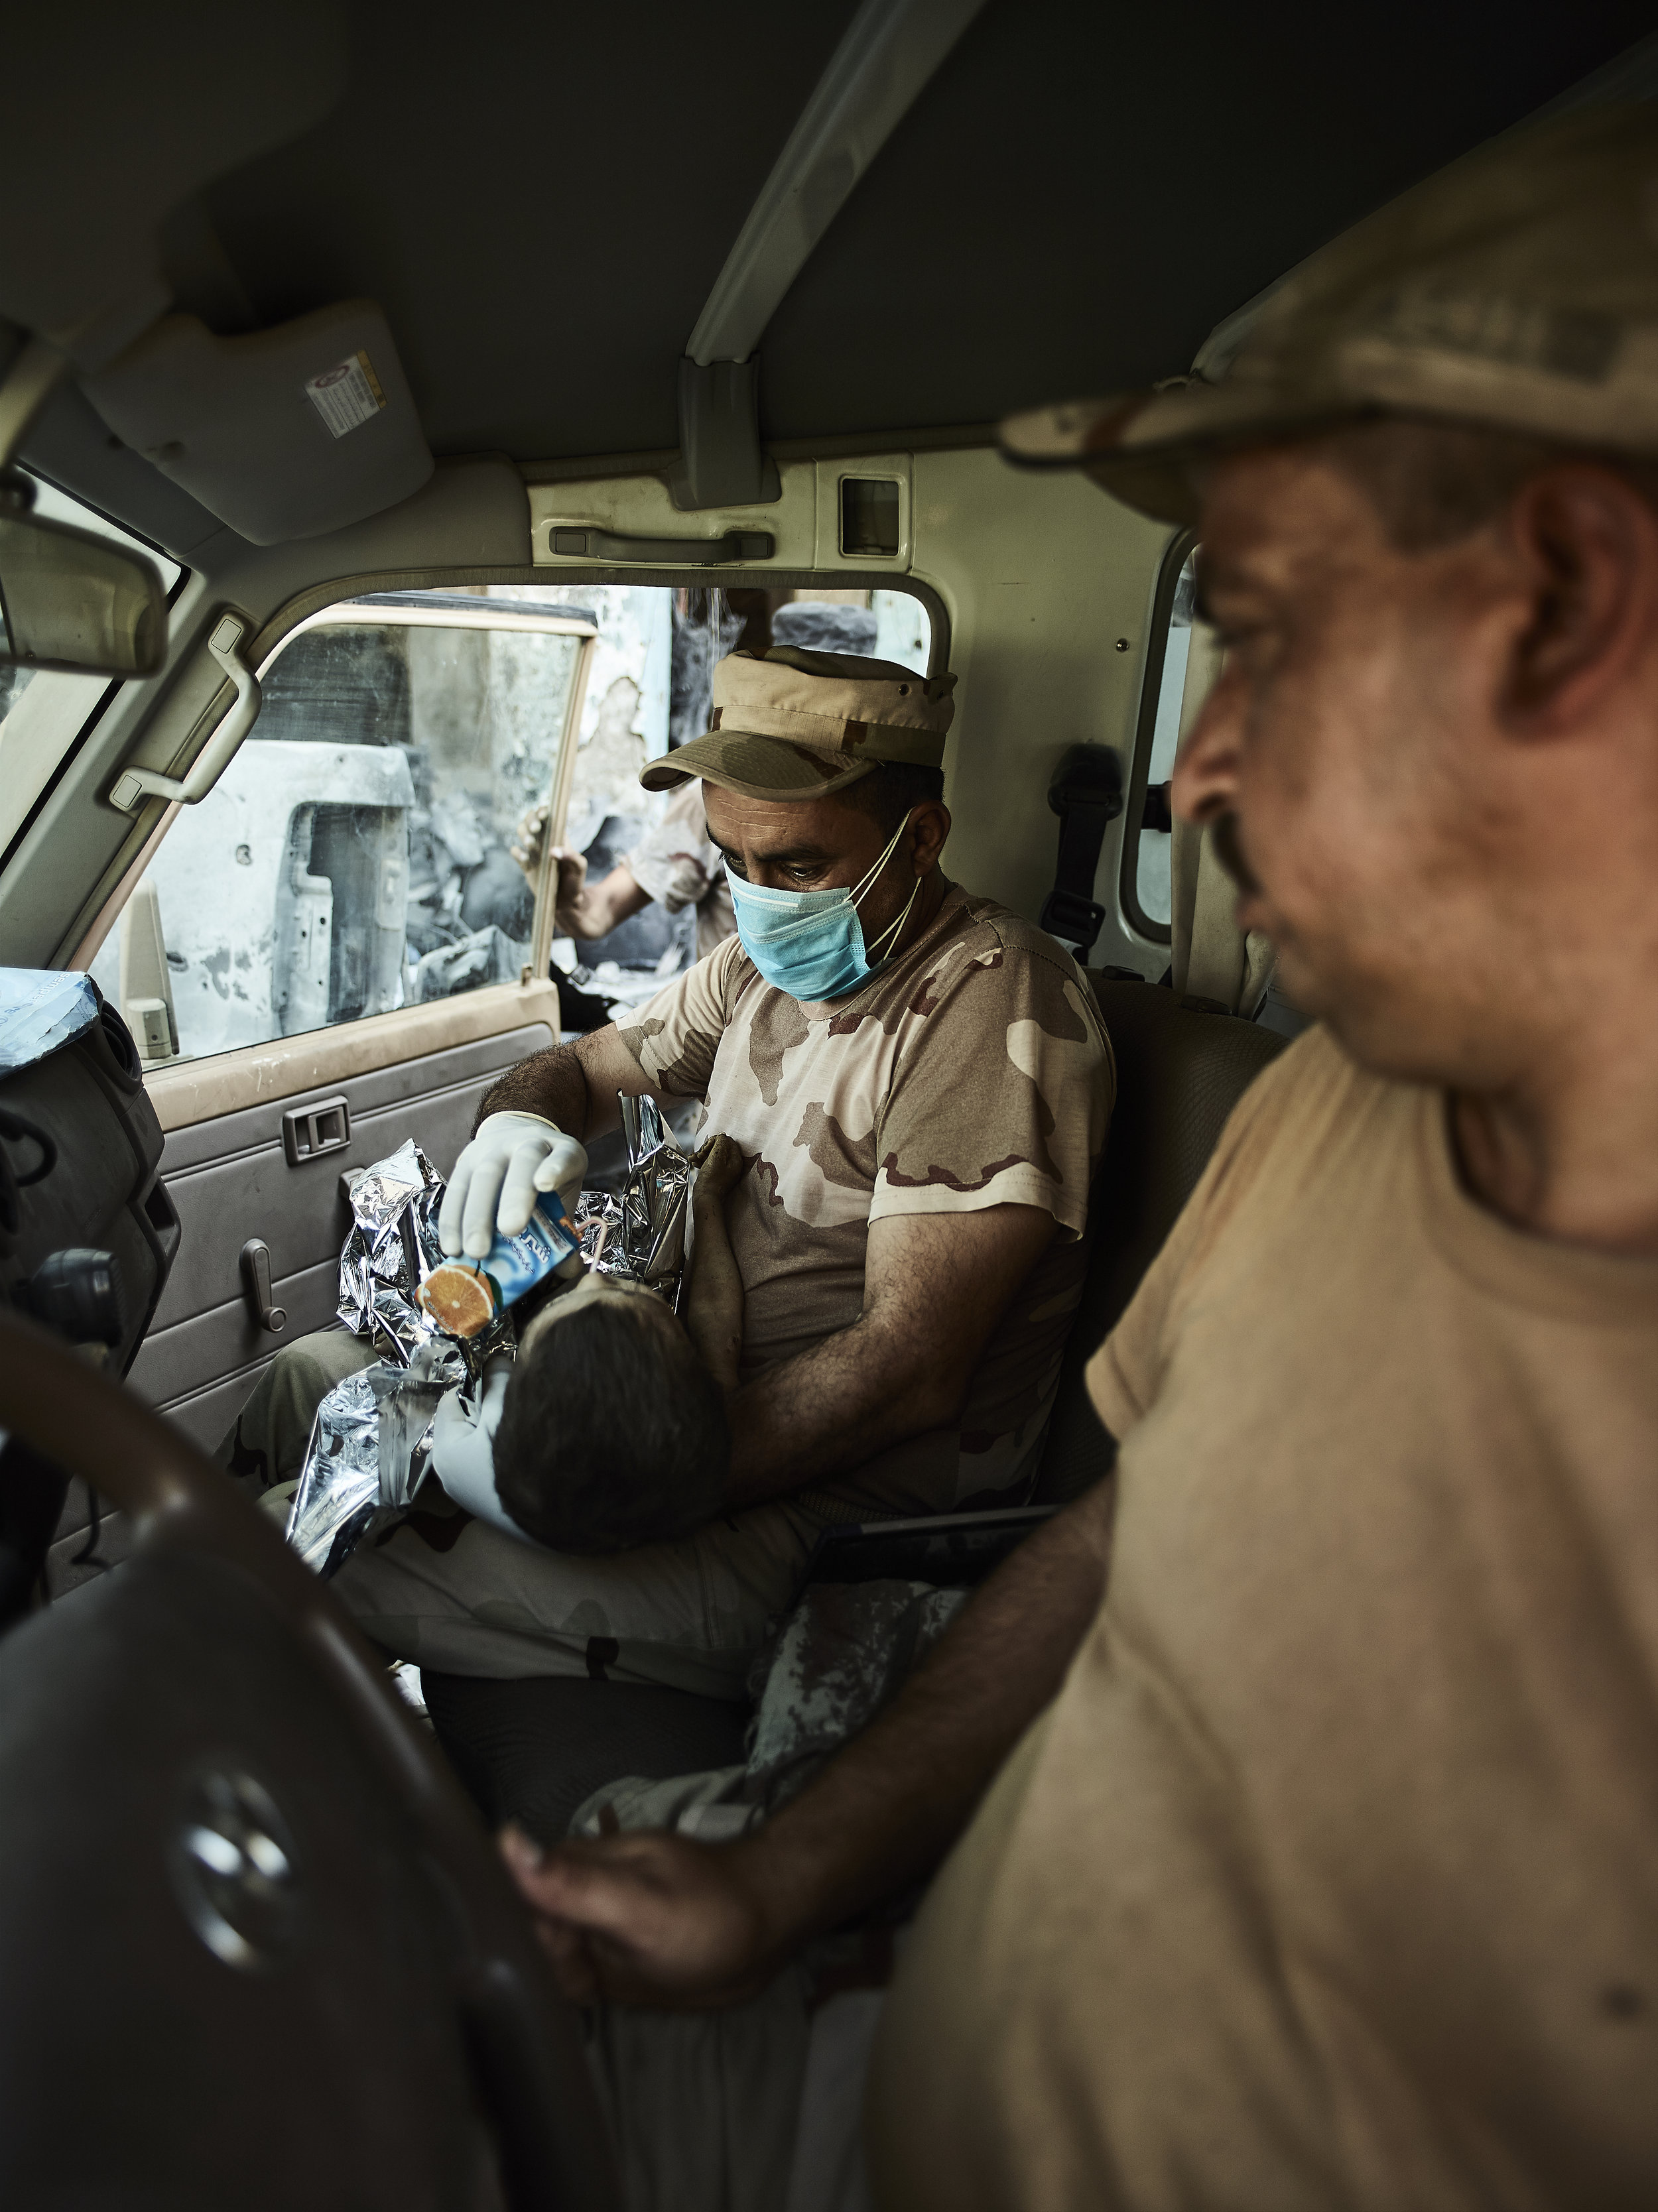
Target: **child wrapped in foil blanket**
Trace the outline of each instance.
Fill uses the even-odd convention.
[[[341,1257],[339,1318],[381,1352],[380,1362],[338,1383],[320,1405],[288,1519],[288,1540],[320,1574],[332,1575],[359,1542],[402,1516],[424,1481],[433,1478],[459,1506],[520,1539],[571,1553],[606,1553],[690,1533],[717,1512],[729,1448],[724,1398],[736,1386],[744,1294],[723,1222],[724,1202],[746,1166],[731,1139],[714,1136],[692,1158],[677,1150],[649,1100],[623,1100],[631,1168],[620,1194],[581,1192],[586,1158],[571,1141],[572,1174],[537,1209],[522,1237],[501,1240],[482,1262],[445,1261],[436,1235],[444,1186],[413,1140],[365,1172],[352,1190],[354,1224]]]

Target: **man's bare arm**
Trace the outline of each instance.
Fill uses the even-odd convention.
[[[734,1449],[727,1501],[740,1506],[790,1492],[808,1480],[853,1468],[894,1442],[948,1424],[962,1408],[972,1370],[992,1328],[1056,1231],[1052,1217],[1039,1207],[1004,1205],[981,1211],[879,1218],[869,1228],[863,1310],[857,1322],[793,1358],[777,1363],[736,1393],[729,1403]]]
[[[557,867],[555,921],[558,930],[588,940],[603,936],[650,902],[651,895],[640,885],[623,860],[596,884],[588,883],[586,857],[568,848],[555,848]],[[551,808],[544,801],[524,812],[508,849],[533,890],[538,883]]]
[[[653,1088],[637,1060],[623,1043],[614,1022],[564,1045],[555,1046],[533,1054],[508,1071],[483,1097],[473,1129],[489,1115],[504,1110],[537,1114],[582,1141],[613,1130],[619,1123],[618,1093],[666,1098],[667,1094]]]
[[[567,860],[561,854],[559,890],[555,918],[558,927],[575,937],[590,940],[603,937],[651,903],[651,895],[638,884],[624,860],[595,884],[586,882],[584,862],[581,878],[567,889]]]
[[[1027,1540],[983,1587],[888,1710],[757,1833],[733,1844],[712,1846],[651,1832],[564,1844],[548,1855],[512,1830],[503,1844],[568,1995],[583,2004],[600,1996],[657,2006],[710,2006],[735,2002],[762,1984],[805,1941],[839,1924],[932,1869],[963,1830],[991,1779],[1030,1723],[1051,1700],[1104,1596],[1115,1488],[1109,1478]]]

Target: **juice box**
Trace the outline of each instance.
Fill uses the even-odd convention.
[[[525,1229],[511,1238],[498,1235],[482,1262],[460,1257],[442,1261],[421,1282],[419,1304],[441,1329],[453,1335],[469,1338],[479,1334],[503,1310],[539,1284],[581,1247],[557,1192],[540,1198]]]

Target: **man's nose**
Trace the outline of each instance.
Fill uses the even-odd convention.
[[[1234,809],[1237,786],[1238,751],[1238,718],[1235,700],[1236,687],[1224,670],[1182,744],[1174,765],[1170,796],[1173,813],[1180,819],[1205,823]]]

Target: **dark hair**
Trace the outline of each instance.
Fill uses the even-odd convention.
[[[718,1512],[730,1455],[723,1395],[682,1331],[638,1302],[639,1310],[609,1300],[582,1304],[550,1327],[517,1362],[509,1382],[492,1450],[497,1495],[524,1533],[551,1547],[581,1553],[607,1553],[688,1534]]]
[[[911,809],[926,801],[942,802],[944,785],[943,769],[883,762],[838,794],[873,817],[889,837]]]
[[[1551,467],[1571,462],[1594,462],[1620,477],[1649,504],[1658,507],[1658,467],[1637,457],[1604,453],[1557,440],[1468,425],[1386,418],[1319,434],[1308,441],[1361,489],[1376,510],[1392,546],[1403,553],[1423,551],[1455,543],[1496,519],[1528,479]]]

